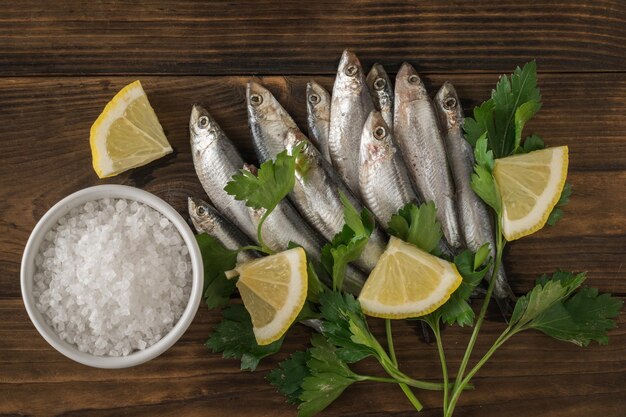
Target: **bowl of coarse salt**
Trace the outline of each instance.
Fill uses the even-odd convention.
[[[155,358],[172,346],[184,333],[195,316],[200,303],[203,287],[203,265],[200,251],[193,233],[181,215],[165,201],[148,192],[133,187],[118,185],[101,185],[84,189],[72,194],[55,204],[38,222],[31,234],[24,251],[21,268],[21,291],[29,317],[39,332],[50,345],[70,359],[89,366],[101,368],[123,368],[137,365]]]

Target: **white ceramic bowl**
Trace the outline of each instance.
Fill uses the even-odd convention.
[[[158,356],[172,346],[184,333],[192,321],[200,304],[203,286],[203,265],[200,251],[193,233],[181,215],[167,203],[151,193],[134,187],[119,185],[100,185],[81,190],[66,197],[53,206],[39,221],[30,235],[24,251],[21,267],[21,292],[29,317],[39,332],[50,345],[67,357],[79,363],[98,368],[122,368],[134,366],[148,361]],[[58,220],[73,208],[84,204],[89,201],[97,200],[103,198],[122,198],[146,204],[161,213],[176,227],[188,248],[192,266],[192,289],[188,303],[182,315],[171,331],[155,344],[143,350],[134,352],[126,356],[115,357],[107,356],[96,356],[80,351],[74,346],[61,339],[47,323],[37,308],[32,292],[35,269],[35,258],[46,233]]]

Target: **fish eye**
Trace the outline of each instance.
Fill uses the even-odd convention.
[[[206,116],[201,116],[198,121],[198,126],[203,129],[207,127],[209,124],[209,118]]]
[[[252,94],[250,97],[250,101],[252,105],[256,107],[262,104],[263,100],[262,96],[257,94]]]
[[[375,80],[373,85],[376,90],[382,90],[386,85],[386,81],[384,78],[380,78],[380,77]]]
[[[455,107],[457,103],[456,99],[453,97],[447,97],[444,101],[444,108],[448,110],[449,110]]]
[[[313,104],[316,104],[320,102],[320,96],[316,94],[311,94],[309,97],[309,102]]]
[[[415,84],[419,82],[419,77],[417,75],[413,74],[408,77],[408,82],[412,84]]]
[[[375,139],[380,140],[384,139],[387,135],[386,129],[382,126],[379,126],[375,128],[373,132],[373,135]]]
[[[358,71],[358,70],[357,66],[353,65],[350,65],[345,69],[345,73],[346,75],[351,77],[356,75]]]
[[[207,213],[207,211],[205,207],[201,205],[196,207],[196,214],[199,216],[205,216]]]

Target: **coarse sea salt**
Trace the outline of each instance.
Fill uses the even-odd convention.
[[[135,201],[108,198],[89,202],[70,211],[46,234],[36,258],[33,292],[37,307],[47,322],[61,338],[84,352],[99,356],[125,356],[137,350],[143,350],[157,342],[169,332],[183,313],[191,293],[191,263],[188,250],[180,234],[170,221],[151,207]]]

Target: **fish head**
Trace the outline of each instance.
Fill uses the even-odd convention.
[[[390,80],[383,66],[379,63],[375,63],[372,67],[366,78],[366,82],[371,92],[379,95],[389,90],[391,85]]]
[[[402,65],[396,76],[395,93],[396,97],[405,102],[417,100],[423,100],[428,98],[428,93],[422,80],[413,66],[406,62],[402,64]]]
[[[200,199],[192,197],[188,197],[188,212],[192,222],[197,231],[210,233],[214,229],[215,225],[213,213],[215,209],[208,203]]]
[[[323,110],[330,107],[330,94],[320,85],[314,81],[307,82],[306,93],[307,106],[309,114],[324,115],[324,119],[328,119],[328,117]]]
[[[189,126],[192,151],[201,153],[221,138],[223,134],[221,129],[205,108],[197,104],[195,104],[192,108]]]
[[[262,85],[254,80],[250,80],[247,84],[246,91],[247,108],[250,119],[254,121],[276,121],[280,120],[280,113],[274,110],[281,107],[271,92]]]
[[[435,106],[440,119],[441,126],[447,129],[449,129],[462,126],[463,120],[464,120],[462,107],[456,91],[454,87],[450,82],[446,81],[437,93],[434,100]]]
[[[391,131],[385,122],[382,114],[378,111],[372,111],[365,122],[361,139],[360,156],[360,162],[362,165],[375,163],[382,160],[386,160],[392,158],[395,152],[395,148]]]
[[[342,90],[348,93],[352,93],[357,95],[361,93],[365,85],[365,78],[361,64],[355,53],[346,49],[344,51],[340,60],[336,77],[334,89]]]

